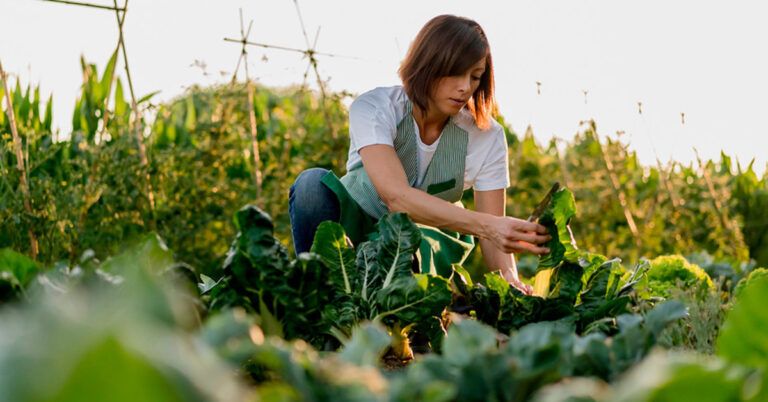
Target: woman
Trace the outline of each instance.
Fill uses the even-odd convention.
[[[532,289],[519,280],[513,253],[526,252],[541,254],[549,252],[541,245],[550,239],[543,225],[505,216],[505,190],[509,185],[507,146],[504,130],[495,120],[494,77],[491,53],[484,31],[475,21],[461,17],[442,15],[432,19],[420,30],[399,70],[403,86],[374,89],[359,96],[350,107],[350,143],[346,174],[339,180],[332,172],[317,168],[303,171],[290,189],[289,204],[293,239],[297,255],[310,249],[317,226],[324,220],[340,221],[354,244],[363,241],[377,220],[388,212],[406,212],[420,227],[424,239],[419,250],[421,271],[449,275],[451,264],[461,264],[475,245],[471,236],[479,237],[485,263],[492,270],[498,269],[508,282],[528,293]],[[474,189],[475,211],[465,210],[460,203],[463,192],[470,188]]]

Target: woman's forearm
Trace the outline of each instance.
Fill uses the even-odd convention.
[[[502,277],[510,284],[525,294],[529,295],[533,294],[533,288],[529,285],[521,281],[518,272],[515,260],[514,254],[506,253],[498,248],[492,241],[480,239],[480,245],[486,265],[491,272],[498,271]]]
[[[488,268],[489,271],[500,271],[503,276],[512,275],[517,279],[517,268],[513,254],[506,253],[504,252],[494,245],[492,241],[485,239],[480,239],[479,243],[485,264]]]
[[[478,236],[485,264],[490,271],[500,271],[505,278],[509,276],[517,277],[517,269],[513,254],[507,253],[500,249],[489,239],[483,235],[484,224],[487,219],[492,219],[494,215],[483,212],[468,210],[414,188],[410,188],[400,193],[401,197],[391,200],[389,205],[390,211],[407,212],[415,222]]]
[[[484,213],[468,210],[415,188],[408,187],[403,189],[390,199],[385,201],[392,212],[406,212],[415,222],[431,226],[442,228],[483,238],[487,238],[487,223],[493,216]]]
[[[498,270],[503,271],[511,269],[516,270],[515,259],[513,255],[504,252],[494,245],[492,241],[483,239],[480,239],[480,248],[483,253],[483,260],[489,271],[494,271]]]

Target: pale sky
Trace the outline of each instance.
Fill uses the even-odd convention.
[[[601,136],[614,136],[619,129],[645,164],[656,164],[652,143],[661,160],[692,161],[695,146],[704,158],[718,158],[721,150],[738,157],[744,165],[755,157],[758,172],[763,172],[768,154],[768,120],[763,117],[768,109],[768,1],[645,0],[471,1],[401,0],[376,1],[300,0],[299,5],[311,40],[320,26],[318,51],[354,56],[363,60],[319,57],[320,73],[333,89],[361,93],[374,87],[399,84],[396,69],[416,31],[433,16],[448,13],[474,18],[486,29],[494,56],[500,112],[517,132],[522,133],[530,123],[542,144],[554,135],[569,140],[577,130],[580,119],[595,118]],[[222,41],[224,37],[239,37],[239,7],[246,21],[254,20],[251,41],[300,48],[306,47],[293,0],[131,0],[125,24],[125,38],[137,96],[161,89],[157,100],[169,100],[191,85],[228,81],[239,57],[239,45]],[[6,70],[21,77],[23,82],[40,83],[43,95],[54,94],[54,123],[65,135],[71,130],[71,114],[81,79],[80,54],[103,69],[117,42],[116,18],[113,12],[49,3],[38,0],[0,0],[0,57]],[[277,86],[301,82],[306,63],[299,54],[250,47],[249,64],[251,75],[264,85]],[[193,65],[196,59],[206,63],[208,75]],[[110,0],[90,0],[97,4],[112,5]],[[637,102],[642,102],[643,115],[638,114]],[[537,95],[536,81],[541,82],[541,95]],[[681,112],[685,114],[685,125],[681,124]]]

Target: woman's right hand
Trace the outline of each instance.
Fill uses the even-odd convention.
[[[493,242],[497,247],[506,253],[530,253],[539,255],[548,253],[549,249],[541,245],[552,239],[548,233],[546,227],[537,223],[506,216],[489,216],[489,220],[486,224],[485,232],[487,238]]]

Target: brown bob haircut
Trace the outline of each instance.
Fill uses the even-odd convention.
[[[484,129],[489,127],[491,119],[496,113],[496,102],[494,96],[494,79],[492,59],[488,42],[485,33],[478,23],[470,19],[451,15],[440,15],[432,19],[419,31],[398,71],[406,93],[410,100],[423,111],[427,111],[430,99],[439,78],[465,74],[469,68],[484,57],[486,61],[486,67],[481,77],[479,85],[468,104],[469,111],[473,116],[478,127]]]

